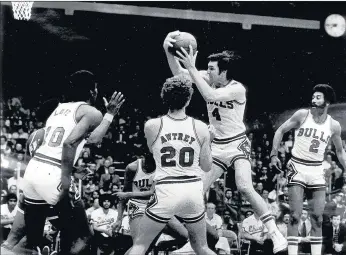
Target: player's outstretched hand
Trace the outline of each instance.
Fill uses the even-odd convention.
[[[271,164],[276,167],[279,171],[283,171],[280,169],[282,169],[282,165],[280,160],[279,159],[276,155],[272,155],[274,156],[271,156]]]
[[[108,113],[114,116],[115,115],[118,113],[120,108],[125,101],[124,97],[123,99],[123,94],[120,92],[115,91],[112,96],[109,102],[107,100],[105,97],[103,97],[104,103]]]
[[[127,199],[128,197],[128,193],[126,192],[118,192],[114,194],[120,199]]]
[[[50,252],[50,248],[47,246],[46,246],[42,249],[42,253],[39,247],[37,247],[38,255],[55,255],[58,253],[55,251]]]
[[[193,54],[193,50],[192,45],[189,45],[189,54],[182,46],[181,48],[181,52],[182,50],[183,54],[178,51],[176,51],[177,55],[179,55],[179,57],[174,57],[179,61],[184,65],[186,69],[195,68],[195,64],[198,52],[197,50],[195,53],[196,54]]]
[[[173,44],[171,44],[177,41],[173,38],[181,33],[180,32],[178,29],[177,31],[175,31],[168,33],[165,39],[163,45],[163,49],[164,47],[165,51],[169,51],[168,50],[169,47],[173,47]]]

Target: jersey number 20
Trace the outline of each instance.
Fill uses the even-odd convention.
[[[164,147],[159,151],[164,154],[161,157],[161,166],[164,167],[172,167],[176,166],[177,162],[173,159],[176,155],[177,151],[171,146],[167,146],[169,147]],[[188,167],[192,165],[194,161],[194,152],[193,148],[189,147],[183,147],[179,152],[179,165],[183,167]]]
[[[48,143],[48,146],[53,147],[58,147],[61,143],[64,136],[65,131],[63,127],[59,127],[55,128],[53,132],[49,132],[51,131],[51,127],[48,127],[45,133],[45,137],[42,145],[44,145],[47,141],[48,137],[50,136]]]

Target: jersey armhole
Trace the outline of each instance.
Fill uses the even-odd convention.
[[[301,127],[306,121],[310,113],[310,110],[308,110],[308,113],[303,121],[299,126],[297,129]]]
[[[201,148],[202,144],[198,136],[195,125],[195,119],[193,118],[191,118],[192,120],[193,129],[198,143],[200,146]]]
[[[86,103],[82,103],[78,106],[77,107],[75,110],[73,118],[76,125],[78,123],[76,119],[76,114],[78,110],[80,107],[80,106],[85,105],[89,105]]]
[[[151,146],[153,146],[155,144],[158,139],[158,137],[159,137],[163,127],[163,117],[161,117],[160,120],[160,127],[157,135]]]

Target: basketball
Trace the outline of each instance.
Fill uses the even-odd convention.
[[[174,38],[176,41],[176,42],[171,44],[173,44],[173,47],[169,47],[168,49],[170,53],[174,55],[179,57],[176,52],[177,50],[181,52],[182,53],[180,48],[183,47],[189,54],[189,45],[191,45],[193,49],[193,53],[194,55],[197,49],[197,43],[196,39],[192,34],[185,32],[181,32],[180,34],[174,37]]]

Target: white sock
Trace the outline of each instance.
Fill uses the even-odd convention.
[[[290,236],[288,238],[287,236],[288,246],[288,255],[298,255],[298,237]]]
[[[311,255],[321,255],[322,253],[322,237],[318,237],[310,236],[311,251]]]

